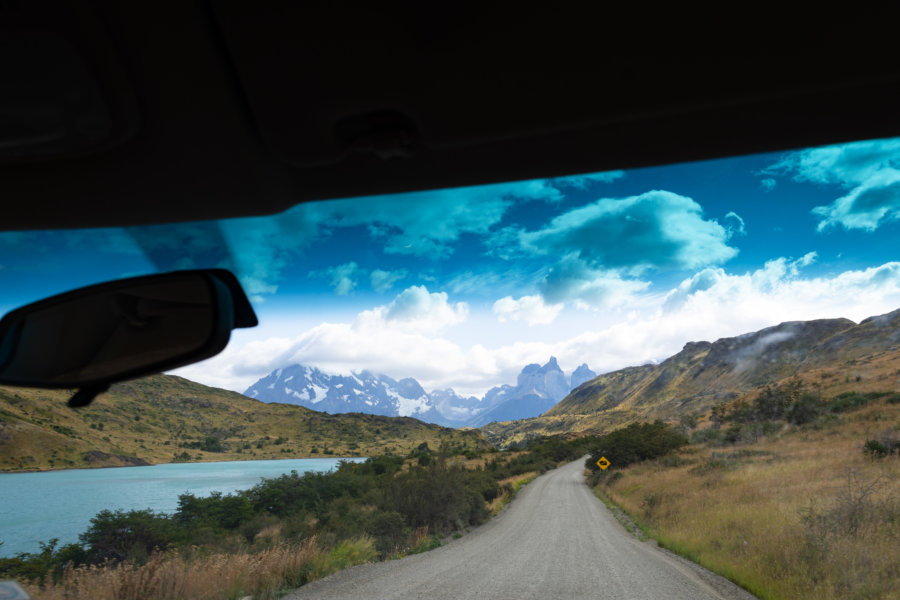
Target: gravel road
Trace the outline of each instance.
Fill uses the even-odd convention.
[[[659,548],[652,541],[643,543],[627,532],[584,483],[582,459],[546,473],[523,488],[506,510],[488,523],[435,550],[397,560],[358,566],[302,587],[285,598],[296,600],[310,598],[329,600],[423,599],[444,600],[467,598],[502,599],[590,599],[743,600],[756,598],[719,576]]]

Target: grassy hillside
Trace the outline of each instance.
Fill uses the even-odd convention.
[[[740,436],[742,441],[729,443],[726,436],[710,435],[716,428],[700,428],[693,433],[695,443],[682,449],[678,454],[594,475],[599,495],[619,505],[661,544],[733,579],[764,599],[891,599],[900,597],[900,560],[896,552],[900,541],[900,393],[862,393],[871,386],[861,385],[852,398],[868,400],[859,406],[830,404],[834,409],[801,426],[772,420],[761,437]],[[871,440],[879,441],[885,452],[871,452]],[[728,410],[741,412],[740,402],[729,405]],[[697,443],[699,439],[718,440]]]
[[[5,387],[0,387],[0,471],[36,470],[164,463],[182,461],[209,461],[340,456],[366,456],[385,453],[405,454],[424,443],[437,450],[442,444],[479,450],[489,446],[478,432],[453,430],[407,418],[397,418],[358,414],[328,415],[297,406],[263,403],[233,392],[204,386],[176,376],[159,375],[116,385],[89,406],[75,411],[65,405],[71,392]]]
[[[855,324],[845,318],[786,323],[737,337],[710,342],[693,342],[686,344],[682,351],[661,363],[632,367],[601,375],[579,387],[542,416],[533,419],[485,425],[482,429],[492,442],[504,445],[536,435],[566,432],[604,432],[631,422],[659,419],[676,421],[685,416],[706,414],[716,404],[753,396],[766,386],[798,375],[823,394],[834,395],[862,386],[877,389],[900,389],[897,374],[900,370],[900,314],[900,310]]]

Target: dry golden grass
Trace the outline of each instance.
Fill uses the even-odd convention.
[[[129,465],[142,461],[152,464],[171,462],[186,452],[191,462],[319,457],[373,456],[388,453],[405,455],[425,443],[434,450],[444,445],[462,447],[471,450],[487,450],[490,446],[479,433],[440,427],[409,418],[356,414],[324,414],[295,405],[263,403],[233,392],[208,387],[175,376],[157,375],[116,385],[84,411],[74,412],[66,406],[69,391],[0,387],[0,471],[20,471]],[[213,433],[223,443],[223,452],[209,452],[189,445]]]
[[[503,479],[498,482],[501,487],[501,492],[498,496],[488,503],[488,507],[492,516],[496,515],[501,509],[509,503],[521,487],[536,478],[539,474],[535,471]],[[506,492],[507,486],[512,489],[512,493]]]
[[[622,470],[623,478],[598,489],[639,520],[659,542],[736,581],[763,598],[802,599],[900,599],[900,457],[873,460],[865,457],[861,449],[866,437],[888,429],[900,430],[897,405],[880,404],[842,416],[840,422],[821,429],[785,432],[761,443],[723,448],[703,448],[682,454],[685,463],[675,467],[647,463]]]
[[[33,598],[51,600],[176,600],[183,599],[206,600],[231,600],[250,596],[255,600],[266,600],[278,597],[283,592],[346,567],[371,561],[375,556],[372,540],[367,538],[342,542],[328,552],[318,546],[314,537],[299,544],[280,543],[258,553],[218,554],[196,557],[156,554],[143,566],[128,564],[85,567],[68,570],[59,583],[46,585],[43,589],[35,585],[25,585],[26,590]]]

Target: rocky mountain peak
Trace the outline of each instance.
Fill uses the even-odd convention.
[[[591,370],[586,363],[583,363],[573,371],[570,381],[570,387],[573,389],[578,387],[584,383],[593,379],[597,376],[597,373]]]

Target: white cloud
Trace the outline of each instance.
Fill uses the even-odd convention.
[[[632,273],[638,273],[650,268],[694,268],[726,262],[737,254],[737,249],[727,245],[728,231],[714,220],[704,220],[702,206],[690,198],[666,191],[655,190],[636,196],[618,199],[602,199],[588,205],[573,209],[556,217],[544,228],[531,232],[522,231],[519,235],[521,246],[535,255],[555,254],[565,256],[573,253],[589,267],[608,269],[625,269]]]
[[[863,183],[885,169],[900,167],[900,138],[873,140],[828,146],[793,152],[784,155],[780,161],[764,170],[765,174],[792,173],[795,180],[826,184],[837,184],[847,187]]]
[[[820,232],[839,225],[847,229],[858,229],[873,231],[883,224],[892,221],[900,220],[900,138],[849,143],[788,153],[780,161],[766,169],[764,173],[792,173],[794,180],[825,184],[833,184],[848,189],[848,193],[834,200],[831,204],[815,207],[812,212],[821,219],[817,228]]]
[[[448,302],[448,295],[444,292],[430,293],[425,286],[412,286],[402,292],[387,306],[380,307],[374,310],[361,313],[360,318],[370,319],[369,314],[386,323],[390,323],[421,331],[436,331],[464,321],[468,314],[468,305],[463,302],[452,304]]]
[[[782,258],[770,261],[762,268],[743,274],[730,274],[719,268],[703,269],[661,298],[649,298],[626,315],[602,322],[606,313],[591,313],[575,320],[576,326],[563,329],[564,312],[553,323],[560,337],[533,341],[515,341],[489,346],[493,327],[510,327],[496,322],[498,314],[471,315],[467,306],[448,302],[446,295],[415,287],[407,289],[391,304],[361,312],[347,323],[320,323],[293,339],[278,337],[230,346],[222,354],[207,361],[181,369],[177,373],[197,381],[240,391],[276,368],[297,362],[317,366],[329,372],[346,373],[367,369],[397,377],[413,376],[428,390],[452,387],[461,393],[481,395],[492,386],[514,382],[521,368],[528,363],[543,363],[553,354],[567,371],[586,361],[598,373],[666,358],[680,350],[687,341],[712,341],[753,331],[785,321],[845,317],[858,322],[866,317],[887,313],[900,307],[900,261],[828,276],[803,278],[803,269],[814,260],[813,252],[795,260]],[[482,343],[464,344],[454,340],[452,325],[477,317],[476,326],[483,330]],[[515,308],[526,309],[521,297]]]
[[[529,325],[548,324],[554,321],[563,308],[563,304],[546,304],[541,296],[534,295],[521,297],[517,300],[507,296],[496,301],[493,305],[493,311],[501,322],[509,320],[515,321],[522,320],[526,321]]]
[[[570,301],[593,307],[607,307],[620,305],[635,301],[638,293],[645,290],[650,286],[650,282],[623,278],[617,270],[592,269],[573,252],[563,258],[551,268],[543,280],[538,285],[538,289],[545,301],[551,304],[558,304]]]
[[[813,214],[822,218],[817,227],[818,232],[840,225],[848,229],[860,229],[873,232],[882,224],[892,221],[900,220],[900,170],[887,169],[874,175],[864,183],[854,188],[847,194],[837,199],[829,205],[815,207],[812,211]]]

